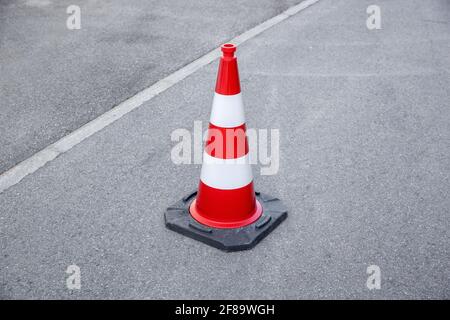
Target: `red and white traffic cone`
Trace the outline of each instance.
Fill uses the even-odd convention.
[[[224,44],[221,48],[223,53],[220,62],[208,132],[208,136],[203,157],[203,162],[198,192],[193,193],[167,209],[165,216],[166,224],[168,228],[221,249],[229,251],[248,249],[255,245],[287,217],[287,212],[279,199],[254,192],[252,169],[249,160],[249,149],[246,134],[244,111],[241,93],[237,61],[234,55],[236,48],[233,44]]]
[[[231,44],[224,44],[222,48],[223,55],[220,62],[213,103],[206,146],[203,158],[203,163],[197,197],[190,206],[190,212],[194,219],[205,225],[216,228],[236,228],[245,226],[254,222],[261,216],[262,208],[255,196],[252,172],[248,157],[248,144],[245,132],[245,119],[238,71],[237,60],[234,54],[236,47]]]

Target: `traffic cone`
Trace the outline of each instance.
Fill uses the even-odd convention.
[[[189,195],[167,209],[165,216],[166,226],[175,231],[223,250],[234,251],[252,248],[287,217],[287,212],[280,200],[254,191],[252,170],[249,160],[249,149],[246,134],[246,129],[237,62],[235,55],[236,47],[232,44],[224,44],[221,48],[223,54],[220,61],[207,139],[203,156],[203,162],[198,191]]]

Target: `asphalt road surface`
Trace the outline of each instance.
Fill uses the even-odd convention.
[[[193,129],[194,120],[202,120],[206,128],[213,94],[217,61],[205,67],[91,137],[0,194],[0,298],[22,298],[210,298],[256,299],[349,298],[373,299],[378,298],[450,298],[449,240],[450,104],[450,2],[443,0],[377,1],[382,13],[382,30],[366,29],[366,9],[373,1],[347,0],[323,0],[241,45],[238,54],[248,128],[280,129],[280,169],[276,175],[263,176],[254,168],[256,189],[280,197],[289,209],[289,217],[253,250],[228,254],[165,229],[163,218],[164,209],[197,187],[200,166],[172,164],[170,133],[179,128]],[[188,21],[197,21],[184,11],[168,6],[146,12],[141,19],[159,26],[151,29],[114,26],[119,13],[137,10],[117,5],[113,15],[97,7],[98,15],[108,20],[109,29],[90,36],[90,26],[100,26],[86,18],[84,30],[72,41],[63,29],[58,31],[62,44],[49,34],[47,40],[62,46],[50,56],[37,52],[47,60],[47,64],[11,62],[16,51],[7,53],[3,40],[1,59],[8,59],[0,81],[7,98],[2,94],[2,122],[13,127],[1,156],[11,156],[4,168],[123,99],[209,50],[216,44],[275,14],[281,7],[266,5],[233,10],[235,27],[216,22],[213,5],[200,15],[208,21],[191,29],[179,21],[173,26],[174,38],[164,39],[165,27],[154,21],[165,15],[176,17],[185,14]],[[89,43],[71,53],[69,69],[79,70],[73,76],[60,74],[66,67],[54,62],[74,43],[83,43],[81,37],[89,37]],[[74,264],[81,268],[81,290],[67,290],[67,266]],[[381,267],[381,289],[369,290],[366,285],[368,265]],[[24,85],[22,89],[5,86],[9,75]],[[92,50],[77,69],[75,58],[88,49]],[[2,4],[2,24],[13,16],[4,15],[9,3]],[[33,107],[27,104],[34,92],[40,92]],[[19,78],[31,77],[27,86]],[[19,90],[31,96],[19,98]],[[48,138],[35,137],[38,131]],[[9,112],[17,104],[17,114]]]
[[[0,6],[0,173],[6,170],[86,123],[141,90],[238,34],[283,11],[301,0],[241,0],[232,2],[201,0],[193,2],[180,0],[151,1],[147,0],[128,1],[58,0],[2,0]],[[67,6],[77,4],[81,10],[81,30],[69,30],[66,26]]]

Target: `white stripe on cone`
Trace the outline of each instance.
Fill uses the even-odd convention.
[[[251,165],[249,163],[249,156],[248,154],[242,157],[234,159],[222,159],[213,157],[204,152],[203,157],[203,163],[201,173],[201,181],[205,184],[213,188],[224,190],[228,190],[237,189],[245,186],[252,182],[253,178]]]
[[[234,95],[222,95],[215,92],[213,103],[210,120],[210,123],[218,127],[225,128],[232,128],[237,127],[245,123],[244,111],[241,93]]]

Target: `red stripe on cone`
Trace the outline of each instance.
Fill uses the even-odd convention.
[[[236,47],[231,44],[225,44],[221,47],[223,54],[220,60],[219,69],[216,83],[216,87],[215,91],[220,94],[225,95],[232,95],[237,94],[241,92],[240,85],[238,69],[237,60],[234,56],[234,52],[236,51]]]
[[[209,125],[208,136],[206,142],[205,151],[210,155],[217,158],[226,159],[235,159],[247,155],[249,150],[246,134],[246,128],[245,124],[235,128],[222,128],[211,124]]]
[[[191,205],[190,212],[193,217],[202,224],[217,228],[238,228],[252,223],[260,217],[262,210],[261,205],[256,201],[253,182],[241,188],[232,190],[221,190],[210,187],[200,181],[199,187],[196,200]]]

